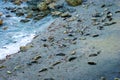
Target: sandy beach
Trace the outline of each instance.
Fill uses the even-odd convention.
[[[30,43],[25,46],[21,47],[21,51],[12,55],[8,56],[7,56],[5,60],[0,60],[0,80],[120,80],[120,35],[120,1],[118,0],[90,0],[84,1],[81,5],[74,7],[69,6],[67,3],[64,3],[64,0],[59,0],[56,4],[62,5],[63,3],[65,4],[64,8],[66,9],[69,16],[68,15],[61,17],[55,17],[53,22],[46,28],[35,36],[31,43]]]

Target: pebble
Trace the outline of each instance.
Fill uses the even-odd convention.
[[[19,21],[25,23],[31,21],[28,19],[22,19]]]
[[[39,72],[44,72],[49,70],[46,68],[41,69]]]
[[[43,80],[54,80],[56,79],[50,78],[46,78]]]
[[[3,27],[3,30],[7,30],[9,28],[7,27]]]
[[[88,62],[89,65],[96,65],[96,63],[94,62]]]
[[[51,65],[54,66],[55,66],[61,63],[59,60],[58,62],[57,62]]]
[[[65,54],[63,53],[60,53],[56,54],[56,56],[65,56]]]
[[[3,24],[3,20],[0,19],[0,25],[2,25]]]
[[[6,68],[6,66],[2,65],[1,67],[0,65],[0,69]]]
[[[41,57],[42,56],[38,55],[34,57],[33,60],[37,60],[41,58]]]
[[[101,77],[100,80],[106,80],[106,78],[105,77]]]
[[[114,12],[116,13],[120,13],[120,10],[116,11]]]
[[[7,71],[7,74],[12,74],[12,72],[11,71]]]
[[[93,57],[99,55],[97,54],[90,54],[89,57]]]
[[[96,34],[92,35],[92,37],[98,37],[99,35],[100,34]]]
[[[71,57],[67,60],[71,62],[72,61],[76,59],[78,57]]]
[[[76,51],[74,49],[71,53],[71,55],[75,55],[76,53]]]

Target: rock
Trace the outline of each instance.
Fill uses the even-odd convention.
[[[67,60],[71,62],[72,61],[76,59],[78,57],[71,57]]]
[[[70,14],[66,12],[67,13],[63,13],[62,12],[61,17],[71,17],[71,15]]]
[[[54,80],[56,79],[50,78],[46,78],[43,80]]]
[[[74,17],[71,17],[66,20],[69,22],[74,21],[78,18]]]
[[[53,65],[52,63],[52,66],[55,66],[61,63],[59,60],[57,63],[56,61]]]
[[[58,11],[55,11],[50,13],[54,16],[58,16],[63,12]]]
[[[46,2],[40,2],[37,6],[38,9],[42,11],[44,11],[48,9],[48,6]]]
[[[3,30],[7,30],[8,28],[9,27],[4,27]]]
[[[28,19],[22,19],[19,21],[25,23],[31,21]]]
[[[24,13],[22,12],[18,12],[17,11],[16,16],[21,17],[19,16],[24,16]]]
[[[3,24],[3,20],[0,19],[0,25],[2,25]]]
[[[99,35],[100,34],[96,34],[92,35],[92,37],[98,37]]]
[[[33,14],[32,13],[28,13],[26,17],[27,18],[32,18]]]
[[[88,62],[89,65],[96,65],[96,63],[94,62]]]
[[[90,54],[89,57],[94,57],[98,55],[99,54]]]
[[[49,70],[46,68],[41,69],[39,72],[44,72]]]
[[[69,54],[74,55],[76,54],[76,51],[74,50]]]
[[[63,53],[60,53],[56,54],[56,56],[65,56],[65,54]]]
[[[116,13],[120,13],[120,10],[116,11],[114,12]]]
[[[0,69],[6,68],[6,66],[2,65],[1,64]]]
[[[105,77],[101,77],[100,80],[106,80],[106,78]]]
[[[34,47],[32,45],[28,45],[26,46],[22,46],[20,47],[20,51],[24,52],[28,50],[29,48]]]
[[[37,60],[41,58],[41,57],[42,56],[38,55],[34,57],[33,60]]]
[[[7,71],[7,74],[12,74],[12,72],[11,71]]]
[[[82,0],[66,0],[67,3],[72,6],[77,6],[81,4],[82,4]]]
[[[51,9],[55,9],[56,3],[51,3],[47,6]]]

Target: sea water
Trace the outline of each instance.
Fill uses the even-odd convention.
[[[1,20],[2,18],[4,22],[2,26],[0,26],[0,60],[3,59],[5,59],[7,55],[10,55],[16,53],[20,50],[20,48],[19,50],[20,46],[24,46],[32,41],[33,38],[36,34],[37,33],[44,30],[45,28],[46,27],[50,25],[54,20],[51,16],[48,16],[39,21],[35,22],[31,20],[30,22],[24,23],[20,22],[21,19],[23,19],[23,17],[18,17],[13,13],[10,12],[5,9],[5,7],[19,7],[16,5],[11,4],[13,3],[6,2],[8,3],[3,2],[0,0],[0,12],[4,13],[3,14],[0,18]],[[6,15],[9,14],[13,16],[11,17],[5,17],[5,15]],[[22,4],[20,7],[28,6],[26,4]],[[7,29],[5,30],[2,28],[7,27]]]

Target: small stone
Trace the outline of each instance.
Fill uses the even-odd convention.
[[[105,28],[102,26],[98,26],[97,29],[102,30]]]
[[[56,79],[50,78],[46,78],[43,80],[54,80]]]
[[[100,34],[96,34],[92,35],[92,37],[98,37],[99,35]]]
[[[28,19],[23,19],[19,21],[25,23],[31,21]]]
[[[106,80],[106,78],[105,77],[101,77],[100,80]]]
[[[46,39],[42,39],[40,40],[46,42],[48,40]]]
[[[56,54],[56,56],[65,56],[65,54],[63,53],[60,53]]]
[[[7,71],[7,74],[12,74],[12,72],[11,71]]]
[[[99,55],[97,54],[90,54],[89,57],[93,57]]]
[[[51,3],[47,6],[51,9],[55,9],[56,4],[55,3]]]
[[[116,13],[120,13],[120,10],[116,11],[114,12]]]
[[[43,44],[43,47],[48,47],[48,45],[47,44]]]
[[[50,13],[54,16],[58,16],[63,12],[58,11],[55,11]]]
[[[103,8],[107,5],[104,4],[100,7]]]
[[[93,17],[94,18],[90,18],[92,19],[90,20],[97,21],[97,18]]]
[[[58,62],[57,62],[51,65],[54,66],[55,66],[61,63],[59,60]]]
[[[38,61],[36,60],[32,60],[31,63],[38,63]]]
[[[0,25],[2,25],[3,24],[3,20],[0,19]]]
[[[66,20],[69,22],[77,20],[76,19],[76,17],[71,17]]]
[[[88,62],[89,65],[96,65],[96,63],[94,62]]]
[[[71,55],[75,55],[76,53],[76,51],[72,51],[71,54]]]
[[[71,17],[71,16],[67,11],[66,13],[62,13],[61,16],[62,17]]]
[[[0,66],[0,69],[6,68],[6,66],[2,66],[4,65]]]
[[[33,60],[37,60],[41,58],[41,57],[42,56],[38,55],[34,57]]]
[[[19,65],[15,67],[14,70],[16,70],[20,68],[22,66]]]
[[[25,45],[27,46],[22,46],[20,47],[20,51],[24,52],[28,50],[30,48],[34,46],[30,45]]]
[[[78,57],[72,57],[67,60],[70,61],[70,62],[76,59]]]
[[[101,17],[101,14],[100,13],[96,13],[91,16],[95,17]]]
[[[20,12],[16,13],[16,16],[21,17],[19,16],[24,16],[24,13],[23,12]]]
[[[41,69],[39,72],[44,72],[49,70],[46,68]]]
[[[3,27],[3,30],[7,30],[9,28],[7,27]]]
[[[53,42],[54,40],[54,36],[49,36],[48,39],[49,42]]]
[[[32,13],[28,13],[30,14],[27,14],[26,18],[32,18],[33,14]]]
[[[10,15],[6,15],[6,17],[13,17]]]

